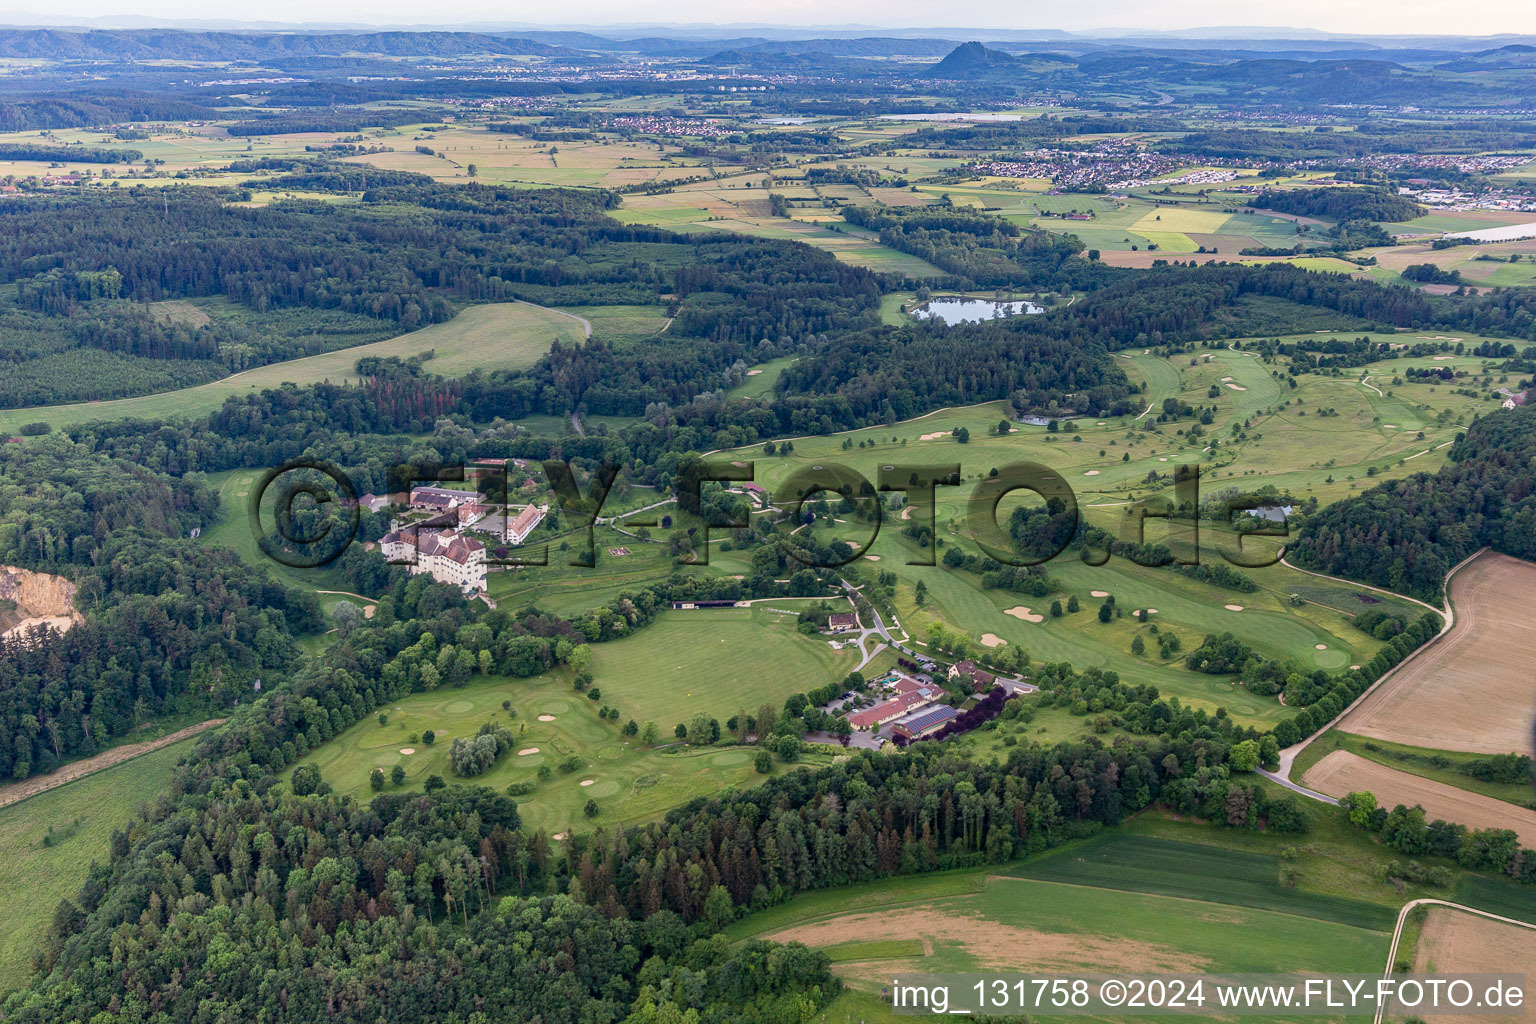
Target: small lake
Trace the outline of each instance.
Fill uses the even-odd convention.
[[[1028,301],[1000,301],[958,297],[934,299],[912,311],[912,315],[919,319],[936,319],[949,326],[962,323],[976,323],[1008,315],[1026,315],[1043,313],[1045,308]]]

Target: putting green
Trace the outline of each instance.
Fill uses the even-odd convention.
[[[620,784],[613,780],[603,780],[595,782],[592,786],[584,788],[583,793],[590,798],[601,798],[616,795],[620,792]]]
[[[1348,655],[1341,651],[1326,650],[1313,652],[1312,660],[1321,668],[1328,669],[1336,669],[1344,667],[1349,661]]]
[[[462,714],[474,710],[476,705],[473,701],[460,699],[448,703],[442,708],[446,713],[453,714]]]
[[[711,760],[711,764],[724,767],[746,763],[750,758],[749,752],[742,750],[731,750],[715,755]]]
[[[547,700],[540,703],[538,709],[540,713],[555,714],[567,713],[570,709],[570,704],[563,700]]]

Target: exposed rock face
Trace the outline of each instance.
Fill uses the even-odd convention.
[[[22,633],[36,625],[47,624],[62,632],[84,619],[73,605],[76,586],[64,577],[0,565],[0,635],[9,636]]]

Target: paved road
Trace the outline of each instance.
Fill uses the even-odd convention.
[[[1314,800],[1336,806],[1341,802],[1337,799],[1307,788],[1291,781],[1282,774],[1259,768],[1258,773],[1287,789]],[[1288,771],[1288,765],[1282,764],[1282,771]]]
[[[1301,741],[1280,751],[1280,764],[1277,772],[1262,772],[1265,776],[1298,793],[1336,805],[1339,801],[1317,793],[1289,780],[1297,756],[1309,746],[1311,742],[1331,729],[1347,716],[1379,687],[1446,635],[1455,624],[1455,612],[1449,597],[1451,580],[1457,571],[1488,549],[1483,548],[1464,559],[1447,573],[1443,587],[1446,594],[1444,608],[1438,608],[1419,600],[1353,581],[1300,569],[1281,558],[1281,563],[1298,572],[1412,602],[1441,615],[1443,619],[1442,629],[1437,635],[1383,675],[1363,692],[1331,721]]]

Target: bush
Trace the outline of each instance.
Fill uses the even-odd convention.
[[[390,774],[391,781],[395,786],[399,786],[403,785],[406,779],[406,772],[403,765],[397,764],[392,767]]]
[[[593,818],[597,816],[599,812],[599,808],[594,799],[590,799],[585,803],[584,812],[585,816],[589,818]]]
[[[375,767],[370,773],[369,779],[370,787],[373,791],[380,791],[384,788],[386,780],[385,774],[382,768]]]
[[[431,746],[435,741],[435,731],[428,729],[423,732],[422,737],[422,742],[426,745]]]
[[[767,750],[761,749],[755,754],[754,767],[757,773],[766,775],[772,772],[772,759]]]

